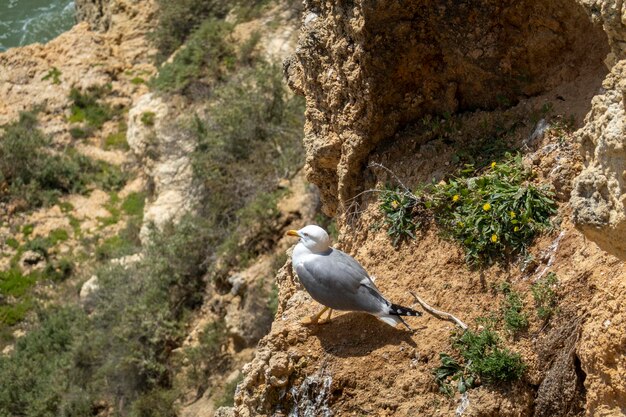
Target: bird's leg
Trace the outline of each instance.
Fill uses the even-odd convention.
[[[331,321],[331,317],[332,313],[333,310],[329,308],[328,310],[328,314],[327,314],[326,318],[322,319],[318,321],[318,324],[325,324],[330,322]]]
[[[317,324],[321,316],[328,310],[329,310],[329,307],[324,307],[323,309],[313,316],[307,317],[301,320],[302,324]]]

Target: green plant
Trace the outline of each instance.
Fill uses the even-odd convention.
[[[184,354],[189,366],[186,375],[187,383],[189,387],[195,389],[198,395],[202,395],[206,381],[212,372],[219,370],[226,364],[227,357],[222,353],[221,348],[227,339],[226,327],[222,321],[216,321],[205,326],[200,334],[197,345],[185,349]]]
[[[386,189],[381,192],[379,200],[380,204],[379,208],[384,216],[384,221],[387,226],[387,233],[393,240],[394,247],[397,247],[402,241],[410,238],[415,240],[415,231],[420,225],[419,219],[414,214],[417,204],[417,200],[414,195],[397,189]]]
[[[145,79],[142,78],[142,77],[136,76],[138,77],[135,77],[130,80],[132,84],[137,85],[139,85],[145,83]]]
[[[116,113],[109,105],[101,103],[102,97],[111,90],[109,86],[92,86],[83,91],[73,87],[70,91],[69,97],[73,104],[71,108],[71,114],[69,118],[69,123],[75,123],[86,122],[89,127],[99,129],[107,121],[114,117]]]
[[[128,150],[129,146],[127,140],[127,127],[124,122],[120,122],[118,126],[118,131],[110,134],[105,138],[104,143],[104,149],[107,150],[113,149]]]
[[[178,397],[178,392],[173,389],[160,389],[154,389],[142,394],[133,402],[129,416],[132,417],[176,417],[179,415],[175,404]]]
[[[6,296],[10,296],[15,298],[19,298],[26,294],[27,291],[36,283],[38,278],[37,274],[33,274],[23,275],[21,271],[15,267],[6,271],[0,272],[0,294]]]
[[[48,237],[49,242],[50,241],[51,245],[55,245],[56,243],[61,242],[68,240],[69,236],[67,230],[60,228],[51,231]]]
[[[83,139],[89,137],[91,133],[91,131],[87,129],[85,129],[78,127],[71,127],[69,131],[70,135],[75,139]]]
[[[462,361],[457,360],[445,353],[440,353],[441,365],[433,371],[441,392],[451,395],[455,389],[451,385],[454,383],[457,390],[462,393],[477,385],[479,381],[490,383],[507,382],[521,379],[526,367],[520,355],[500,346],[500,340],[497,334],[488,326],[476,332],[469,329],[454,338],[453,347],[457,350]]]
[[[447,235],[461,244],[465,248],[467,263],[474,265],[489,264],[496,260],[505,259],[507,255],[523,254],[536,235],[550,226],[550,218],[556,211],[556,203],[551,199],[552,193],[545,187],[538,187],[529,182],[533,172],[523,167],[520,155],[507,157],[503,163],[493,162],[488,170],[472,177],[459,177],[451,179],[446,184],[434,186],[432,190],[433,198],[431,205],[438,223]],[[465,173],[473,173],[473,168],[469,167]]]
[[[0,201],[10,201],[16,199],[25,201],[24,208],[36,207],[55,202],[59,196],[66,193],[85,192],[89,183],[94,182],[107,189],[122,185],[124,181],[105,184],[102,179],[109,177],[114,168],[105,162],[95,162],[70,148],[57,152],[48,139],[37,128],[36,113],[21,113],[20,119],[15,123],[5,126],[4,131],[0,136],[0,191]]]
[[[524,329],[528,327],[528,319],[526,313],[523,312],[523,302],[518,292],[514,291],[508,283],[504,282],[500,285],[499,290],[504,294],[505,298],[502,307],[502,313],[505,325],[508,330],[513,333]]]
[[[122,210],[129,216],[142,216],[144,208],[145,202],[145,194],[140,192],[134,192],[129,194],[123,202],[121,206]]]
[[[23,321],[27,314],[32,308],[32,302],[28,296],[14,303],[6,305],[0,305],[0,329],[3,325],[6,326],[13,326]]]
[[[152,39],[158,51],[156,57],[157,63],[161,63],[167,59],[171,54],[181,46],[193,31],[196,28],[200,26],[202,22],[209,18],[215,18],[220,19],[225,17],[230,8],[229,2],[222,0],[184,0],[173,2],[165,0],[158,0],[159,10],[157,26],[152,34]]]
[[[95,254],[96,260],[103,261],[118,258],[132,253],[137,250],[136,246],[131,242],[118,235],[105,239],[96,249]]]
[[[538,317],[544,320],[550,319],[555,314],[558,299],[555,290],[558,285],[558,278],[554,272],[550,272],[544,277],[534,283],[531,288],[535,304]]]
[[[63,281],[69,278],[73,273],[75,269],[74,262],[69,258],[65,257],[51,262],[45,267],[44,274],[47,279],[58,282]]]
[[[500,341],[498,335],[488,327],[476,332],[469,330],[463,333],[453,344],[467,362],[471,362],[469,368],[487,382],[510,381],[520,379],[526,367],[523,362],[520,355],[499,346]]]
[[[151,86],[158,90],[165,92],[188,92],[191,87],[197,87],[201,89],[205,86],[210,87],[225,79],[226,75],[233,66],[236,60],[235,50],[230,40],[232,25],[220,20],[207,19],[195,30],[183,49],[176,54],[173,60],[162,65],[158,74],[151,82]]]
[[[15,250],[17,250],[18,249],[20,245],[18,240],[12,237],[10,237],[5,240],[6,245]]]
[[[76,308],[69,307],[40,313],[39,317],[41,325],[31,330],[16,341],[14,352],[10,355],[0,355],[0,377],[3,382],[0,386],[0,414],[8,416],[38,416],[61,415],[60,410],[72,410],[80,412],[74,415],[89,415],[89,412],[81,413],[78,404],[89,398],[86,392],[81,392],[79,396],[69,394],[78,394],[75,389],[67,390],[67,381],[64,377],[65,370],[72,365],[72,346],[81,335],[73,330],[82,325],[86,319],[83,312]]]
[[[154,126],[156,113],[149,111],[145,112],[143,112],[141,116],[141,121],[144,125],[149,126]]]
[[[47,73],[42,79],[42,81],[52,80],[52,84],[57,85],[61,83],[60,78],[61,74],[62,75],[61,71],[57,68],[55,67],[50,68]]]
[[[34,224],[25,224],[27,225],[23,225],[22,230],[24,237],[27,237],[31,235],[34,230]]]
[[[474,387],[475,379],[476,377],[467,369],[467,365],[463,366],[455,359],[446,353],[441,352],[440,357],[441,365],[434,370],[433,373],[441,392],[451,397],[454,393],[453,383],[456,383],[456,388],[458,392],[462,394]]]

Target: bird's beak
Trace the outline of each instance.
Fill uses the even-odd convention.
[[[297,232],[299,231],[293,230],[288,230],[286,233],[286,235],[291,236],[300,237],[299,233]]]

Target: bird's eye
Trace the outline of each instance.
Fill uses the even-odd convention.
[[[307,233],[303,233],[303,236],[308,237],[309,237],[309,234]]]

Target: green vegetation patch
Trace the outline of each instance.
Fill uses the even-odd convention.
[[[14,352],[8,356],[0,356],[0,375],[3,382],[0,386],[0,414],[10,416],[43,416],[62,415],[61,410],[65,410],[66,415],[91,415],[91,408],[80,405],[89,398],[79,385],[68,386],[67,381],[64,377],[67,369],[71,367],[73,354],[72,346],[82,335],[75,330],[82,326],[86,319],[80,310],[72,307],[50,311],[40,317],[41,325],[37,328],[31,330],[16,342]]]
[[[71,113],[69,120],[70,123],[76,123],[85,122],[90,127],[98,129],[107,121],[112,119],[117,113],[107,104],[102,103],[102,99],[104,95],[111,91],[109,86],[92,86],[83,91],[74,87],[71,89],[69,97],[72,102]]]
[[[114,133],[109,134],[104,140],[103,146],[105,150],[119,149],[124,151],[130,149],[129,145],[127,141],[127,127],[125,123],[120,123],[118,127],[118,131]]]
[[[118,189],[125,183],[126,177],[119,169],[101,161],[95,162],[85,156],[79,154],[72,148],[56,151],[52,148],[51,141],[38,130],[36,114],[29,112],[21,113],[19,121],[3,127],[5,132],[0,136],[0,201],[6,202],[17,200],[25,202],[20,207],[27,209],[55,203],[60,195],[70,193],[83,193],[87,191],[90,184],[94,183],[105,190]]]
[[[557,276],[554,272],[550,272],[532,285],[531,289],[535,303],[536,311],[538,317],[544,320],[549,320],[554,315],[557,310],[558,297],[556,291],[558,284],[558,280]]]
[[[550,226],[550,217],[556,213],[556,204],[551,198],[553,193],[546,187],[534,185],[528,181],[532,178],[532,172],[522,166],[521,155],[509,156],[501,163],[492,163],[490,167],[478,175],[453,178],[444,185],[433,187],[433,208],[437,222],[444,228],[444,232],[464,247],[468,263],[473,264],[491,263],[510,255],[515,255],[524,253],[537,234]]]
[[[156,113],[149,111],[146,112],[143,112],[140,119],[143,124],[147,126],[154,126]]]
[[[95,255],[97,260],[102,261],[109,260],[132,254],[132,253],[136,252],[137,248],[134,242],[130,241],[119,235],[118,235],[105,239],[96,249]]]
[[[218,82],[224,80],[228,72],[233,69],[236,58],[235,49],[229,39],[232,27],[229,23],[219,20],[208,19],[202,23],[186,43],[184,48],[179,51],[171,62],[163,64],[157,76],[151,82],[151,86],[160,91],[167,92],[191,92],[194,87],[203,91],[208,87],[214,86]]]
[[[0,294],[5,296],[20,297],[26,294],[26,293],[37,281],[39,277],[35,274],[23,275],[19,269],[14,268],[0,272]]]
[[[57,85],[61,83],[60,77],[62,73],[58,68],[54,67],[52,67],[42,79],[42,81],[45,81],[50,80],[52,84]]]
[[[157,25],[152,35],[152,39],[157,49],[157,63],[161,63],[168,59],[170,55],[182,45],[196,28],[200,26],[206,19],[224,19],[232,6],[232,2],[221,0],[182,0],[178,1],[158,0],[159,12]]]
[[[387,233],[393,240],[394,247],[396,247],[403,241],[409,239],[415,239],[415,232],[421,223],[421,218],[415,213],[419,208],[418,202],[414,194],[396,188],[383,190],[380,196],[380,210],[384,216],[384,221],[387,226]]]
[[[133,192],[128,195],[123,202],[121,208],[127,215],[132,216],[143,216],[143,214],[145,203],[145,193],[141,192]]]
[[[556,213],[556,204],[552,199],[553,193],[545,186],[538,186],[531,183],[532,171],[522,165],[521,155],[507,155],[502,163],[493,162],[487,169],[477,171],[472,166],[468,166],[461,172],[461,176],[455,177],[442,184],[436,184],[426,188],[417,195],[410,193],[398,194],[381,193],[381,210],[385,216],[385,220],[396,240],[412,231],[415,221],[406,213],[411,204],[423,205],[423,213],[431,213],[445,235],[458,243],[465,249],[467,264],[480,266],[503,260],[515,255],[524,254],[536,235],[550,227],[550,217]]]
[[[507,330],[513,333],[520,331],[528,327],[528,317],[523,311],[523,302],[519,293],[511,288],[510,284],[503,282],[500,286],[499,290],[504,294],[504,301],[502,307],[502,314],[505,326]]]
[[[453,341],[453,346],[460,356],[458,360],[445,353],[440,354],[441,365],[434,370],[435,378],[442,392],[452,396],[455,389],[461,393],[478,385],[483,382],[494,384],[501,382],[507,382],[521,379],[526,367],[520,355],[502,347],[498,335],[488,327],[478,331],[467,330]]]

